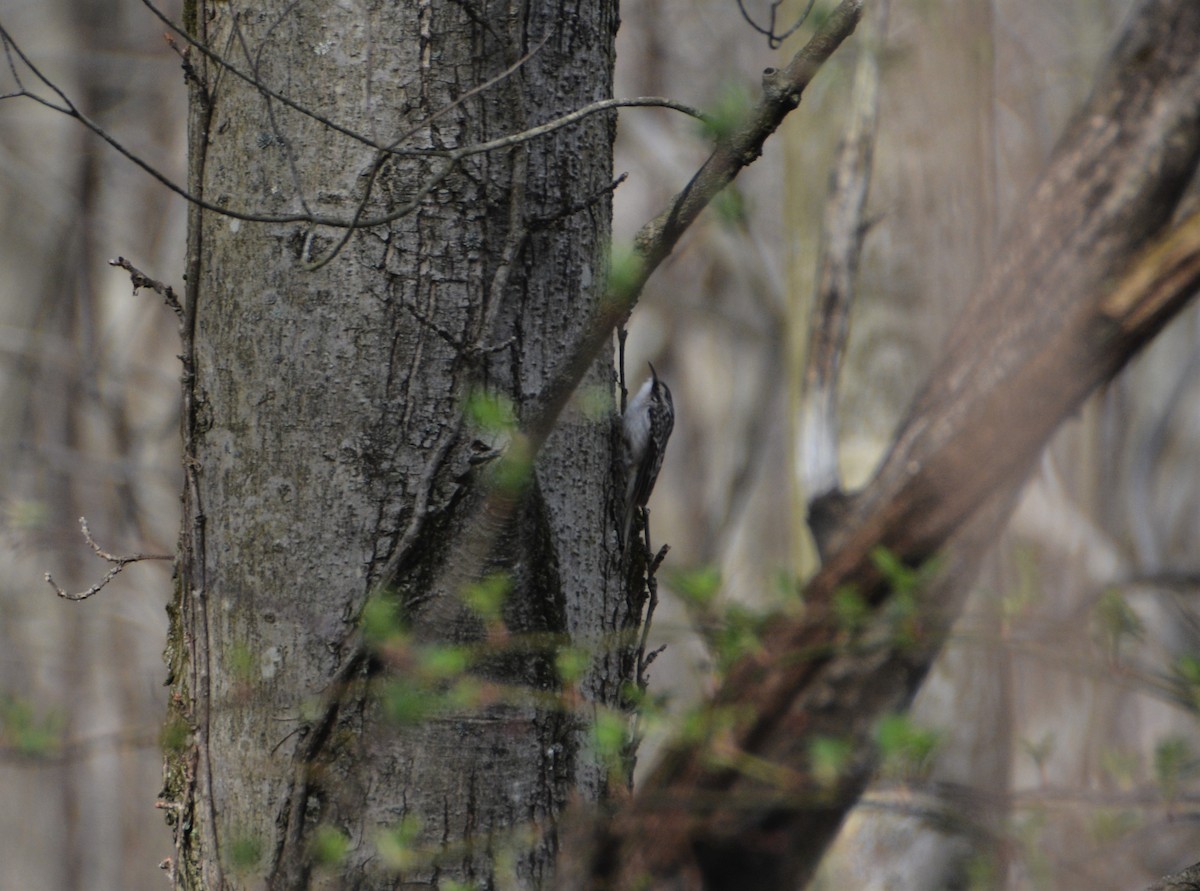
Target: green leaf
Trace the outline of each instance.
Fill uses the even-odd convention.
[[[873,563],[894,590],[901,591],[913,590],[916,580],[916,573],[901,560],[894,552],[883,546],[878,546],[871,551],[870,557]]]
[[[1185,654],[1178,657],[1175,664],[1176,675],[1187,683],[1193,685],[1200,684],[1200,659],[1189,654]]]
[[[1139,816],[1133,811],[1126,809],[1115,810],[1104,808],[1098,808],[1089,815],[1089,830],[1095,841],[1102,844],[1115,842],[1139,828],[1142,822]]]
[[[318,866],[331,867],[337,866],[345,859],[350,847],[350,838],[335,826],[323,825],[318,827],[310,840],[309,849],[314,861]]]
[[[835,591],[832,604],[835,617],[840,628],[844,631],[852,633],[858,631],[865,625],[870,613],[869,607],[856,589],[847,586],[839,588]]]
[[[941,741],[940,736],[936,731],[914,725],[908,715],[890,715],[881,720],[876,730],[876,740],[885,769],[906,776],[918,775],[926,771]]]
[[[467,606],[472,610],[486,623],[500,622],[503,608],[512,589],[512,580],[507,572],[496,572],[475,583],[468,585],[464,591],[463,598]]]
[[[1196,762],[1187,739],[1178,735],[1171,735],[1161,740],[1156,746],[1154,756],[1155,779],[1163,797],[1168,800],[1173,800],[1178,796],[1183,780],[1196,772]]]
[[[45,502],[29,499],[14,498],[6,502],[4,510],[6,527],[10,530],[17,533],[37,531],[46,527],[49,521],[50,514]]]
[[[555,656],[556,667],[560,678],[564,684],[575,684],[580,681],[591,665],[591,657],[588,651],[582,648],[574,647],[562,647],[557,652]]]
[[[516,428],[516,414],[514,405],[511,399],[504,395],[480,389],[471,393],[467,401],[466,409],[467,417],[480,429],[495,433],[510,432]]]
[[[966,863],[967,889],[971,891],[982,891],[999,887],[998,878],[1000,870],[994,856],[984,852],[979,852],[970,856]]]
[[[418,816],[409,814],[402,818],[396,825],[381,833],[376,839],[376,847],[386,865],[397,871],[409,870],[422,864],[425,859],[418,847],[418,841],[423,828],[423,822]]]
[[[396,724],[409,725],[420,723],[446,708],[448,704],[446,695],[431,690],[412,678],[394,679],[382,686],[380,696],[384,714],[386,718]]]
[[[729,82],[721,87],[714,107],[698,122],[702,136],[718,142],[727,140],[745,125],[755,104],[744,84]]]
[[[926,560],[918,567],[914,568],[905,563],[897,554],[883,546],[878,546],[871,551],[871,560],[895,593],[911,594],[930,581],[939,570],[942,562],[940,558],[935,556]]]
[[[628,740],[628,718],[622,714],[606,710],[598,713],[592,729],[593,743],[598,759],[611,768],[618,767]]]
[[[55,756],[60,749],[64,721],[57,715],[38,716],[32,704],[25,700],[13,697],[0,698],[0,744],[13,749],[22,756],[33,758],[43,758]]]
[[[1039,770],[1043,769],[1047,761],[1053,753],[1056,746],[1056,736],[1051,732],[1046,732],[1037,742],[1026,739],[1020,740],[1020,745],[1031,758]]]
[[[682,598],[700,606],[708,606],[713,602],[721,590],[722,582],[720,571],[716,567],[706,566],[688,570],[677,570],[669,574],[669,586]]]
[[[835,786],[848,766],[853,753],[852,744],[847,739],[821,736],[812,739],[809,744],[808,751],[810,767],[813,777],[821,786],[830,787]]]
[[[523,434],[514,433],[508,447],[500,461],[494,465],[493,480],[499,490],[514,496],[522,490],[529,481],[533,467],[533,463],[528,440]]]
[[[770,592],[774,595],[773,600],[781,604],[792,604],[803,591],[803,582],[794,572],[788,569],[778,569],[772,577],[773,584]]]
[[[484,684],[477,679],[469,676],[463,676],[458,679],[445,694],[442,703],[443,707],[461,711],[478,707],[484,700],[486,692]]]
[[[678,723],[678,735],[681,741],[686,744],[696,746],[701,745],[709,739],[713,728],[712,708],[702,704],[694,707],[685,712]]]
[[[261,862],[263,847],[263,841],[258,835],[243,833],[234,836],[229,845],[229,856],[230,864],[234,872],[244,874],[253,870]]]
[[[1200,659],[1189,654],[1185,654],[1178,657],[1173,664],[1176,684],[1179,689],[1179,696],[1182,703],[1195,711],[1200,711]]]
[[[1123,644],[1142,639],[1145,627],[1118,588],[1109,588],[1102,593],[1093,610],[1093,619],[1105,647],[1114,658],[1118,655]]]
[[[713,638],[718,673],[723,674],[744,656],[757,651],[761,648],[761,628],[764,617],[757,612],[733,603],[724,613],[719,629]]]
[[[727,228],[734,229],[739,228],[744,225],[748,215],[745,196],[735,185],[731,184],[717,194],[714,198],[711,205],[719,222]]]
[[[1121,791],[1129,791],[1135,788],[1137,784],[1137,779],[1142,767],[1142,759],[1138,753],[1119,749],[1107,748],[1102,752],[1100,764],[1104,773]]]
[[[468,669],[472,660],[472,651],[466,647],[450,645],[435,645],[420,649],[418,661],[422,674],[432,679],[449,679],[462,676]]]
[[[582,386],[577,390],[572,400],[572,405],[578,409],[586,419],[596,422],[606,420],[613,416],[616,410],[613,390],[611,386],[594,384]]]
[[[366,642],[370,646],[378,648],[403,633],[404,628],[396,598],[389,594],[381,593],[372,595],[365,604],[360,618],[360,622]]]
[[[613,245],[610,252],[608,267],[608,280],[604,301],[617,301],[624,306],[630,299],[641,280],[644,262],[640,255],[629,247]]]

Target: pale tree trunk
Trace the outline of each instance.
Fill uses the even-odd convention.
[[[992,130],[992,4],[949,0],[915,9],[892,3],[891,24],[882,34],[878,7],[870,49],[885,58],[898,47],[920,49],[878,68],[880,127],[864,136],[875,142],[870,182],[871,231],[863,247],[871,252],[853,287],[859,288],[838,411],[846,419],[844,464],[852,485],[870,473],[882,456],[955,311],[956,294],[971,287],[994,249],[995,136]],[[939,733],[938,751],[915,790],[888,772],[876,779],[847,819],[813,883],[816,888],[915,889],[951,887],[962,882],[972,861],[998,862],[991,840],[1000,838],[1003,810],[972,807],[972,796],[986,801],[1004,794],[1008,783],[1006,656],[1000,646],[947,646],[922,686],[911,711],[913,723]],[[996,637],[995,611],[977,595],[966,604],[964,627],[979,628],[985,641]],[[868,91],[856,81],[850,100],[856,108]],[[936,203],[943,209],[935,215],[923,210]],[[806,300],[816,283],[798,293]],[[903,36],[889,44],[887,31]]]
[[[469,395],[484,388],[513,400],[519,421],[590,317],[604,286],[610,221],[611,112],[512,148],[465,157],[448,172],[445,157],[396,157],[377,168],[377,150],[294,110],[193,49],[192,189],[215,206],[277,218],[257,223],[193,209],[184,340],[194,377],[185,381],[184,439],[188,465],[179,595],[171,646],[178,724],[192,733],[169,762],[168,790],[178,803],[178,883],[184,887],[382,887],[450,880],[538,885],[547,877],[557,844],[549,824],[571,798],[604,796],[608,778],[588,754],[588,707],[562,709],[552,647],[540,646],[489,661],[481,676],[511,692],[488,705],[470,703],[403,728],[386,719],[377,692],[396,672],[359,648],[356,626],[370,592],[387,587],[419,642],[479,640],[481,625],[457,600],[462,585],[493,569],[507,570],[514,587],[502,613],[509,633],[582,646],[593,660],[580,685],[583,703],[617,704],[628,675],[627,651],[617,634],[637,619],[625,596],[613,514],[611,361],[601,358],[584,378],[600,408],[571,407],[541,453],[529,494],[483,548],[471,539],[494,437],[464,418]],[[480,2],[405,5],[200,2],[192,25],[197,40],[271,91],[381,145],[451,150],[528,128],[610,94],[616,5]],[[380,835],[402,824],[442,853],[402,865],[380,856]],[[311,218],[352,219],[370,189],[361,218],[378,218],[414,202],[411,212],[361,231],[337,251],[343,229],[311,225]],[[528,57],[514,72],[473,96],[465,94]],[[342,839],[332,863],[319,842]]]
[[[1129,4],[1080,0],[1059,4],[1054,16],[1040,3],[948,0],[912,8],[894,4],[881,87],[881,118],[866,219],[870,222],[839,403],[846,470],[852,484],[884,454],[901,415],[956,310],[957,294],[973,286],[1049,154],[1061,123],[1084,97],[1093,70]],[[985,563],[959,623],[910,709],[913,723],[938,732],[937,754],[913,777],[888,771],[869,788],[822,863],[819,888],[912,888],[953,887],[974,870],[999,887],[1010,862],[1018,864],[1010,883],[1021,887],[1020,857],[1006,835],[1005,822],[1026,816],[997,806],[1013,788],[1037,783],[1018,772],[1033,763],[1028,746],[1047,735],[1025,731],[1022,695],[1052,716],[1058,755],[1086,760],[1087,745],[1063,744],[1080,699],[1074,674],[1060,697],[1050,694],[1050,673],[1003,640],[1007,618],[998,602],[1018,588],[1016,565],[1033,540],[1042,559],[1069,565],[1072,578],[1083,579],[1077,546],[1057,547],[1073,528],[1060,506],[1048,507],[1038,484]],[[1079,442],[1094,436],[1099,412],[1087,410],[1082,424],[1055,439],[1050,454],[1079,481],[1103,488],[1110,480],[1092,469]],[[809,190],[798,203],[797,224],[818,224],[803,212],[825,193],[827,183],[798,171],[792,188]],[[1082,832],[1053,849],[1063,862],[1083,859],[1096,841]],[[1066,585],[1054,584],[1039,594],[1057,610],[1065,610]],[[1112,748],[1112,733],[1088,733],[1097,748]],[[796,265],[799,276],[809,275],[816,262],[810,257]],[[796,289],[803,298],[812,293],[813,283],[805,281]],[[1115,888],[1121,886],[1110,868],[1100,869]],[[1091,579],[1086,597],[1105,584]],[[1057,628],[1056,650],[1065,647]]]

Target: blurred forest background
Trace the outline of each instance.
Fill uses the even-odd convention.
[[[1193,307],[1055,438],[913,713],[928,745],[883,776],[849,822],[824,880],[830,888],[977,887],[1132,889],[1198,858],[1200,635],[1195,599],[1200,579],[1200,317]],[[0,561],[0,891],[159,888],[171,838],[154,801],[162,777],[158,734],[165,707],[162,655],[171,583],[168,563],[137,564],[83,605],[61,601],[41,577],[49,569],[68,590],[84,590],[107,571],[80,536],[78,517],[86,516],[98,543],[113,553],[173,551],[179,523],[178,350],[174,317],[152,293],[131,294],[128,275],[106,265],[117,255],[177,287],[183,266],[184,203],[77,124],[24,98],[0,102]],[[671,585],[671,570],[719,569],[724,602],[763,606],[814,565],[793,458],[798,385],[830,162],[846,122],[853,67],[865,44],[858,36],[832,60],[766,153],[688,236],[652,282],[630,325],[629,378],[640,383],[649,359],[673,388],[678,421],[653,503],[655,537],[672,545],[652,638],[669,646],[653,667],[653,688],[678,706],[706,693],[709,656]],[[1124,0],[893,0],[881,71],[880,117],[865,248],[840,408],[844,471],[851,484],[867,477],[927,370],[952,319],[1027,193],[1132,3]],[[160,23],[136,0],[6,0],[0,22],[84,113],[177,183],[184,177],[185,87]],[[798,37],[773,51],[729,0],[625,0],[619,43],[617,96],[665,95],[709,109],[754,96],[762,70],[793,53]],[[616,233],[622,244],[686,182],[709,150],[692,121],[662,109],[622,111],[618,133]],[[768,2],[744,5],[764,18]],[[5,70],[0,95],[15,89]],[[653,732],[641,760],[653,760]],[[178,21],[179,2],[162,7]]]

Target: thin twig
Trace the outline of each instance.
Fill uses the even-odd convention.
[[[221,68],[249,84],[265,96],[276,100],[295,111],[334,131],[380,151],[390,152],[401,142],[409,138],[466,100],[506,79],[538,53],[545,43],[549,35],[511,66],[493,78],[471,89],[446,106],[434,112],[412,128],[394,139],[390,144],[377,140],[358,132],[300,104],[286,95],[270,88],[259,79],[256,73],[252,74],[246,73],[178,26],[149,0],[141,0],[145,6],[169,28]]]
[[[657,583],[656,574],[671,547],[665,543],[651,560],[650,556],[653,552],[651,542],[649,520],[650,513],[648,508],[642,508],[645,555],[648,560],[645,573],[645,583],[648,594],[645,615],[642,623],[637,655],[636,680],[639,689],[646,689],[648,682],[645,676],[645,671],[661,649],[648,656],[646,650],[654,613],[658,604]]]
[[[75,594],[68,593],[56,583],[49,572],[45,573],[45,580],[54,588],[59,597],[73,601],[79,601],[87,599],[98,593],[130,563],[152,560],[160,561],[173,560],[174,555],[145,554],[141,553],[125,556],[116,556],[102,549],[93,538],[85,518],[81,516],[80,521],[83,534],[88,544],[97,555],[113,565],[101,580],[82,592]]]
[[[424,200],[450,173],[457,165],[457,160],[451,160],[440,170],[427,179],[412,199],[381,218],[362,221],[361,218],[375,181],[387,158],[385,154],[379,154],[373,165],[361,200],[350,223],[344,226],[345,232],[335,245],[323,256],[306,265],[306,271],[314,272],[322,268],[334,259],[346,245],[357,229],[378,225],[382,222],[390,222],[412,213]]]
[[[0,23],[0,40],[4,45],[10,68],[15,69],[13,54],[62,101],[60,105],[25,88],[14,74],[19,90],[1,95],[0,99],[26,98],[74,119],[170,191],[201,208],[227,218],[250,222],[273,223],[304,223],[338,229],[370,228],[388,223],[413,212],[415,205],[411,202],[396,211],[378,216],[364,218],[362,211],[370,192],[365,194],[352,218],[310,213],[261,214],[242,211],[209,202],[176,183],[125,146],[101,126],[78,109],[64,92],[45,76],[22,51],[6,28]],[[329,120],[300,108],[296,109],[384,154],[411,157],[442,157],[449,163],[417,191],[426,195],[458,162],[467,157],[516,145],[544,136],[595,114],[621,108],[644,107],[661,107],[679,111],[700,120],[706,120],[706,116],[695,108],[674,100],[658,97],[600,100],[534,128],[483,143],[452,149],[402,148],[397,144],[425,126],[432,118],[444,113],[467,97],[493,84],[494,80],[481,85],[399,137],[391,144],[381,144],[369,137],[332,124]],[[270,92],[272,98],[286,101],[279,93]],[[328,261],[328,257],[318,262],[317,268]]]
[[[305,213],[312,213],[303,186],[303,182],[297,163],[296,154],[291,141],[284,134],[276,118],[275,106],[270,95],[259,86],[274,143],[280,147],[291,175],[294,194]],[[241,25],[241,16],[236,11],[231,17],[231,29],[253,74],[255,85],[261,85],[261,56],[271,34],[282,21],[282,15],[276,19],[259,45],[258,52],[252,54]],[[289,13],[296,3],[292,3],[284,13]]]
[[[199,101],[207,108],[211,103],[211,98],[206,84],[201,78],[191,60],[191,46],[180,47],[170,34],[165,34],[164,38],[169,48],[178,55],[181,61],[181,67],[184,73],[185,84],[190,83],[194,85],[198,92]]]
[[[126,258],[120,256],[107,262],[111,266],[121,268],[129,272],[135,294],[143,287],[148,288],[159,294],[182,322],[184,318],[183,308],[177,296],[172,287],[149,277],[131,264]]]
[[[558,222],[596,205],[600,201],[607,196],[615,192],[618,187],[628,179],[628,172],[623,172],[608,184],[599,188],[592,193],[573,203],[548,215],[529,219],[526,224],[529,229],[536,230],[544,229]]]
[[[764,26],[759,24],[750,14],[745,5],[745,0],[737,0],[738,7],[745,21],[757,32],[766,36],[770,47],[775,50],[789,37],[793,34],[804,24],[815,4],[815,0],[810,0],[804,10],[793,24],[783,32],[777,31],[777,13],[784,0],[772,0],[769,7],[768,16],[768,24]]]
[[[618,350],[618,367],[620,398],[620,412],[623,417],[627,405],[628,392],[625,365],[626,344],[628,333],[626,325],[622,323],[617,328]]]

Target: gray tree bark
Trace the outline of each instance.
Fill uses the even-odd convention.
[[[263,221],[192,209],[184,329],[186,487],[179,584],[168,656],[174,672],[174,725],[191,733],[168,758],[168,797],[174,804],[179,887],[407,887],[448,880],[538,885],[548,876],[557,844],[550,824],[570,797],[603,797],[608,775],[588,754],[588,717],[598,706],[619,704],[629,664],[620,633],[638,622],[637,602],[626,599],[612,505],[612,365],[607,356],[594,363],[584,381],[601,396],[599,411],[570,408],[541,453],[527,495],[484,544],[470,540],[489,464],[479,459],[497,440],[463,416],[470,394],[483,389],[512,399],[518,421],[543,391],[566,346],[579,339],[603,291],[610,220],[611,115],[598,115],[534,141],[448,163],[445,152],[529,128],[610,94],[616,3],[425,2],[416,5],[199,2],[188,28],[216,56],[192,50],[191,189],[207,203]],[[416,643],[481,641],[486,630],[459,600],[462,585],[500,567],[514,584],[503,611],[508,633],[554,643],[490,659],[479,675],[510,693],[489,704],[468,703],[403,728],[388,720],[376,694],[391,668],[362,650],[356,624],[371,593],[385,587],[399,605]],[[587,648],[593,663],[580,685],[582,709],[562,709],[553,649],[567,642]],[[380,839],[403,822],[432,854],[401,865],[380,855]],[[312,221],[384,218],[411,203],[412,211],[357,231],[339,250],[343,230]],[[435,150],[427,155],[385,156],[345,129],[384,145]],[[341,839],[331,863],[320,840]]]

